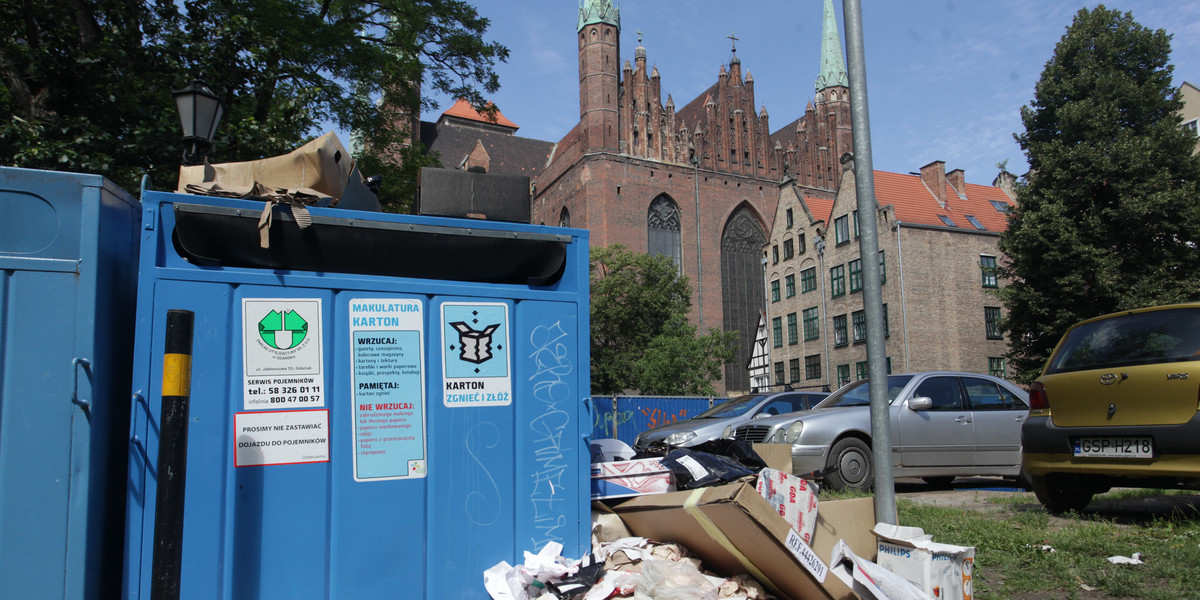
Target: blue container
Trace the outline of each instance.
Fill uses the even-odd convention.
[[[0,596],[11,598],[103,598],[119,594],[123,534],[126,424],[128,415],[140,206],[136,200],[99,176],[0,167]]]
[[[259,246],[260,202],[147,192],[140,271],[134,387],[148,392],[133,407],[125,591],[128,598],[149,597],[152,581],[157,478],[163,379],[163,327],[169,308],[195,312],[180,585],[182,598],[486,598],[481,573],[500,561],[521,562],[523,553],[559,541],[565,555],[580,557],[588,547],[590,522],[587,435],[592,426],[584,401],[589,389],[587,231],[463,220],[311,209],[312,225],[301,230],[286,207],[275,207],[266,250]]]

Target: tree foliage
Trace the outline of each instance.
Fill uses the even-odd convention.
[[[688,321],[687,315],[691,307],[691,293],[688,279],[679,273],[677,266],[670,257],[633,253],[617,243],[607,248],[593,248],[591,252],[591,360],[593,393],[614,394],[633,391],[659,395],[681,394],[702,395],[716,393],[712,382],[720,379],[724,363],[732,359],[736,333],[713,330],[703,336],[697,336],[697,328]]]
[[[1191,154],[1196,135],[1180,129],[1182,105],[1171,79],[1170,34],[1138,25],[1130,14],[1099,7],[1080,10],[1056,47],[1037,84],[1032,104],[1021,109],[1025,131],[1015,137],[1027,155],[1031,171],[1017,187],[1018,203],[999,245],[1007,257],[999,272],[1012,282],[999,292],[1007,310],[1004,326],[1009,333],[1009,359],[1021,382],[1034,379],[1065,329],[1079,320],[1120,310],[1194,299],[1200,290],[1200,205],[1197,190],[1200,162]]]
[[[395,209],[411,198],[412,178],[402,178],[429,159],[402,144],[415,122],[396,115],[416,115],[433,101],[421,91],[430,89],[485,106],[483,94],[497,91],[499,83],[492,67],[509,56],[506,47],[482,39],[489,23],[463,0],[103,0],[99,1],[25,0],[0,2],[0,107],[6,116],[0,123],[0,164],[103,174],[128,189],[136,189],[142,173],[173,186],[182,149],[178,119],[170,92],[199,77],[221,96],[227,109],[210,156],[214,162],[250,160],[286,153],[318,134],[326,123],[362,134],[361,145],[371,151],[362,164],[385,172],[384,198]],[[386,157],[412,157],[405,170],[394,169]]]

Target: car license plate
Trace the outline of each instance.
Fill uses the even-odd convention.
[[[1153,458],[1153,442],[1151,438],[1079,438],[1074,441],[1074,456],[1079,457],[1112,458]]]

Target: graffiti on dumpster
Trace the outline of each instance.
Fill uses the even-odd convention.
[[[529,378],[532,383],[533,397],[537,404],[537,415],[528,425],[533,432],[533,453],[537,471],[532,474],[533,484],[530,500],[533,508],[533,524],[538,537],[531,538],[531,547],[539,548],[552,541],[563,542],[563,537],[558,531],[567,525],[562,499],[571,496],[564,489],[572,483],[564,479],[569,463],[565,454],[576,450],[566,446],[570,441],[563,438],[570,423],[573,393],[569,377],[575,369],[570,356],[570,339],[559,321],[550,324],[534,327],[529,338],[534,351],[530,354],[534,367],[534,374]]]
[[[489,470],[484,459],[488,451],[499,446],[500,433],[493,422],[483,422],[475,425],[468,431],[465,440],[465,448],[470,457],[480,468],[489,486],[486,494],[477,487],[467,494],[465,500],[464,511],[469,521],[476,526],[485,527],[493,525],[499,518],[502,510],[503,502],[495,479]]]

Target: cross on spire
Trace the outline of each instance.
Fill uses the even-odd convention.
[[[732,51],[736,53],[736,43],[740,38],[736,37],[734,32],[732,29],[729,36],[726,36],[727,38],[732,40]]]
[[[638,40],[639,46],[642,42],[642,32],[640,29],[636,31],[636,33],[638,37]]]

